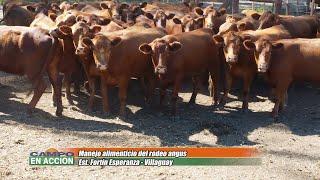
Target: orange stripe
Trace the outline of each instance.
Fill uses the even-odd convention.
[[[188,152],[186,157],[254,157],[259,155],[260,153],[256,148],[240,147],[222,148],[218,147],[208,148],[178,148],[174,147],[176,148],[70,148],[64,149],[64,150],[75,153],[75,156],[78,156],[78,152],[81,150],[86,151],[104,151],[108,150],[113,151],[163,151],[169,152],[170,151],[184,151]]]

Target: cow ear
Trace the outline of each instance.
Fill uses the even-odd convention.
[[[25,8],[28,8],[26,9],[32,12],[35,12],[36,10],[36,8],[32,6],[29,5]]]
[[[82,15],[78,15],[76,18],[76,22],[83,21],[84,21],[84,17]]]
[[[50,19],[55,22],[55,21],[57,17],[58,16],[54,13],[50,13],[49,16]]]
[[[226,13],[226,9],[225,8],[221,8],[219,11],[220,14],[223,15]]]
[[[119,45],[122,40],[120,37],[118,37],[114,38],[111,42],[111,45],[115,46]]]
[[[108,25],[111,21],[111,19],[107,18],[102,18],[101,20],[100,18],[99,25],[104,25],[102,26]]]
[[[279,49],[283,47],[283,43],[273,43],[272,46],[272,48],[277,49]]]
[[[195,9],[194,7],[194,11],[197,15],[202,16],[204,12],[203,11],[200,7],[196,7]]]
[[[71,9],[73,9],[77,8],[79,4],[78,3],[74,3],[71,5]]]
[[[176,24],[182,24],[181,20],[177,18],[173,18],[172,21]]]
[[[145,8],[147,6],[147,2],[142,2],[140,5],[141,8]]]
[[[151,46],[145,43],[143,43],[143,44],[139,46],[139,51],[145,54],[151,54],[152,50]]]
[[[167,19],[171,19],[176,15],[172,13],[171,13],[168,15],[166,15]]]
[[[181,49],[182,45],[180,42],[176,41],[175,41],[171,43],[169,43],[168,48],[169,51],[173,52],[177,51]]]
[[[90,32],[93,32],[91,33],[96,34],[100,32],[101,30],[101,26],[97,25],[94,25],[94,26],[90,28]]]
[[[246,24],[243,22],[239,24],[238,25],[237,27],[238,31],[245,31],[246,30],[245,27]]]
[[[255,49],[255,44],[251,41],[253,40],[245,40],[243,43],[244,47],[248,50],[252,50]]]
[[[59,31],[63,33],[65,35],[72,35],[72,30],[69,26],[63,25],[59,27]]]
[[[149,19],[153,20],[154,18],[154,16],[150,13],[145,13],[144,15]]]
[[[258,20],[259,20],[259,19],[261,15],[257,13],[253,13],[251,16],[253,19]]]
[[[222,36],[220,35],[214,35],[213,38],[214,41],[217,45],[222,46],[223,46],[224,40]]]
[[[90,48],[93,47],[93,43],[91,39],[87,37],[86,37],[82,39],[82,42],[85,46]]]
[[[101,9],[109,9],[109,8],[108,4],[107,4],[103,2],[101,3],[100,4]]]

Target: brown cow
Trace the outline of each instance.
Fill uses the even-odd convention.
[[[152,13],[147,13],[146,15],[148,18],[153,20],[154,21],[154,25],[157,27],[166,29],[167,28],[167,24],[168,20],[172,19],[175,15],[176,14],[170,13],[171,14],[166,14],[164,10],[159,9],[159,11],[158,9],[154,15],[150,14]]]
[[[212,79],[214,76],[214,103],[216,104],[218,100],[218,85],[217,81],[219,78],[219,68],[220,60],[218,56],[218,50],[212,39],[212,34],[210,29],[199,29],[194,31],[173,35],[168,35],[160,39],[156,39],[152,42],[148,44],[146,43],[142,44],[139,48],[141,52],[151,55],[155,73],[159,76],[161,86],[160,105],[162,105],[165,93],[165,91],[169,84],[174,83],[174,89],[171,101],[172,103],[172,115],[176,115],[176,103],[181,86],[182,80],[186,77],[193,77],[193,84],[194,86],[192,96],[189,103],[194,103],[198,92],[199,75],[204,72],[209,71]]]
[[[259,29],[264,29],[277,25],[281,24],[282,25],[289,31],[292,37],[297,38],[316,38],[317,32],[318,32],[319,24],[318,18],[315,16],[308,16],[288,17],[281,17],[272,13],[268,11],[262,14],[259,20],[260,21],[258,30]]]
[[[320,47],[320,39],[296,39],[280,40],[273,42],[268,40],[262,39],[257,40],[259,41],[253,42],[249,40],[244,41],[244,46],[250,50],[254,50],[255,58],[258,67],[258,71],[265,74],[271,86],[275,88],[276,102],[272,113],[273,117],[278,117],[278,112],[284,108],[287,90],[291,82],[296,80],[303,81],[320,81],[320,75],[319,71],[320,67],[320,53],[318,50]]]
[[[90,95],[88,106],[88,110],[91,112],[94,104],[95,95],[96,91],[96,83],[97,79],[100,77],[100,72],[98,68],[96,66],[92,55],[92,51],[88,48],[83,47],[82,39],[86,37],[93,38],[95,34],[101,31],[101,27],[97,26],[89,27],[86,23],[82,22],[78,22],[72,26],[71,29],[73,36],[74,44],[76,48],[76,52],[75,53],[79,56],[88,80],[88,83]],[[69,31],[71,31],[66,27],[62,30]]]
[[[92,50],[96,66],[100,69],[102,77],[102,90],[104,111],[109,112],[109,107],[107,95],[107,84],[112,85],[119,85],[120,112],[120,115],[124,117],[126,104],[128,83],[131,77],[144,77],[149,81],[150,85],[148,96],[149,99],[154,89],[152,65],[149,57],[139,52],[139,45],[145,42],[150,42],[154,39],[164,36],[166,34],[160,29],[138,27],[137,29],[133,28],[124,30],[121,36],[109,34],[110,35],[96,34],[93,39],[87,38],[83,38],[83,45]]]
[[[253,31],[251,30],[246,31],[242,31],[237,33],[231,31],[226,34],[222,37],[218,35],[213,37],[216,42],[224,45],[224,52],[226,61],[228,64],[225,77],[226,79],[226,85],[224,95],[220,103],[224,105],[232,84],[232,78],[239,77],[244,80],[243,91],[243,103],[242,108],[245,113],[248,108],[248,100],[251,82],[257,72],[253,54],[249,51],[248,51],[243,47],[242,42],[246,39],[256,40],[261,38],[271,40],[277,40],[285,38],[291,38],[290,34],[282,25],[278,25],[266,29]]]
[[[254,19],[258,17],[252,16],[253,17],[249,16],[250,17],[245,17],[242,19],[236,22],[238,31],[253,30],[254,30],[258,29],[259,23],[258,19]]]
[[[253,52],[246,50],[243,45],[244,40],[251,37],[245,36],[241,36],[233,32],[229,32],[223,36],[223,37],[219,35],[215,35],[213,38],[217,43],[223,45],[223,50],[227,64],[226,69],[226,76],[225,74],[226,81],[226,85],[224,95],[221,100],[220,104],[224,105],[231,88],[232,82],[235,77],[243,79],[243,100],[242,109],[245,113],[248,109],[248,104],[250,87],[255,75],[257,71],[257,67],[254,60]]]
[[[204,18],[202,17],[193,17],[190,15],[186,15],[180,19],[178,18],[173,18],[172,21],[176,24],[180,24],[182,29],[182,32],[187,32],[202,28],[203,28],[203,24]]]
[[[110,32],[117,31],[117,28],[113,28],[109,27],[112,26],[112,21],[109,25],[105,26],[99,26],[95,25],[90,27],[85,23],[81,21],[79,21],[70,28],[69,26],[69,30],[65,25],[64,30],[64,31],[69,32],[67,31],[72,31],[73,36],[74,44],[77,49],[76,48],[76,53],[80,58],[82,64],[84,68],[88,81],[88,83],[90,95],[88,106],[88,110],[91,111],[93,107],[94,103],[96,88],[95,84],[98,78],[99,79],[100,77],[100,70],[97,68],[92,55],[92,51],[88,48],[84,47],[82,42],[83,38],[87,37],[89,38],[93,38],[95,34],[101,31],[102,32]],[[121,32],[123,31],[118,31]]]
[[[9,26],[29,26],[32,21],[34,20],[35,14],[27,9],[17,5],[13,5],[8,8],[6,13],[1,21],[5,22],[3,23]]]
[[[212,29],[214,33],[218,33],[219,31],[219,27],[224,23],[225,23],[227,15],[226,13],[226,9],[215,10],[213,7],[214,6],[209,6],[207,7],[201,11],[199,10],[196,11],[197,14],[201,16],[203,15],[205,19],[204,20],[204,27],[207,28]]]
[[[66,86],[66,97],[68,101],[69,105],[74,105],[71,97],[71,93],[70,88],[71,90],[72,75],[76,75],[77,77],[81,76],[81,66],[77,56],[75,54],[75,48],[73,43],[73,39],[72,32],[62,31],[63,26],[58,28],[52,20],[48,17],[43,14],[38,14],[35,20],[31,23],[30,27],[39,27],[51,31],[51,35],[55,36],[55,37],[59,38],[59,45],[56,51],[55,57],[53,61],[49,64],[50,71],[57,73],[55,74],[64,73],[64,79]],[[75,90],[78,89],[79,91],[79,83],[77,80],[75,83]],[[53,91],[53,105],[56,105],[54,94],[55,95]]]
[[[29,26],[30,24],[38,13],[43,13],[47,15],[49,11],[54,11],[53,6],[52,7],[48,4],[45,4],[41,2],[37,3],[10,3],[6,5],[5,5],[3,14],[4,13],[2,21],[7,25],[14,26]]]
[[[261,13],[256,12],[258,11],[248,9],[244,9],[246,10],[241,11],[241,14],[243,14],[247,17],[252,17],[254,19],[258,20],[260,18],[261,14]]]
[[[57,46],[57,40],[51,37],[48,32],[39,28],[34,28],[18,26],[1,26],[0,29],[1,58],[0,65],[0,69],[5,72],[20,75],[26,75],[32,83],[34,90],[34,94],[30,103],[29,104],[28,112],[31,113],[34,108],[42,95],[46,88],[46,84],[43,78],[44,74],[52,60]],[[48,75],[50,80],[56,91],[54,91],[58,93],[58,77],[48,71]],[[61,95],[57,94],[57,105],[56,115],[59,116],[62,114],[62,108]]]

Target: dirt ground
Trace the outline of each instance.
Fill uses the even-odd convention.
[[[241,91],[237,85],[231,93],[230,100],[224,109],[213,109],[210,105],[211,101],[204,87],[199,95],[195,105],[190,107],[187,103],[191,95],[189,85],[183,88],[183,93],[180,93],[179,109],[180,119],[171,119],[167,112],[162,113],[153,107],[144,106],[142,92],[138,82],[131,83],[127,109],[128,117],[124,120],[117,119],[118,100],[116,87],[110,92],[113,116],[101,113],[101,102],[100,98],[96,101],[95,112],[89,113],[85,112],[88,96],[85,92],[80,96],[73,96],[76,106],[67,108],[65,97],[63,101],[65,106],[64,117],[58,118],[54,116],[55,108],[51,107],[51,95],[49,87],[38,104],[36,112],[30,117],[26,116],[25,109],[30,98],[24,100],[27,91],[31,86],[25,79],[6,74],[0,74],[0,143],[0,179],[20,179],[24,178],[33,179],[56,179],[77,177],[81,179],[109,177],[113,179],[193,179],[197,178],[206,179],[320,179],[320,94],[318,89],[307,84],[300,84],[289,90],[289,102],[288,106],[278,122],[274,122],[270,115],[273,104],[267,97],[269,89],[261,80],[255,80],[252,90],[249,107],[251,111],[246,114],[240,112],[241,105],[238,96]],[[76,166],[62,167],[36,167],[28,165],[29,152],[45,150],[49,148],[84,147],[158,147],[162,146],[247,146],[259,148],[262,152],[262,166],[234,166],[224,167],[220,166],[202,167],[80,167]]]

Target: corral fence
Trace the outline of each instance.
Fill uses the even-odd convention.
[[[310,2],[313,0],[282,0],[282,6],[280,14],[295,15],[295,16],[299,15],[310,14]],[[239,0],[239,12],[240,12],[245,9],[250,9],[258,11],[258,12],[269,11],[275,12],[275,0]],[[199,0],[199,2],[201,2],[204,7],[211,5],[212,5],[216,8],[218,8],[227,0]],[[159,2],[168,3],[172,4],[181,3],[185,1],[195,1],[193,0],[158,0]],[[119,0],[117,1],[124,2],[131,2],[135,3],[144,2],[152,2],[152,0]],[[81,2],[104,1],[102,0],[67,0],[65,1],[74,2]],[[315,12],[320,11],[317,6],[319,4],[315,4]],[[232,13],[232,6],[227,9],[228,13]],[[26,1],[33,2],[38,2],[41,0],[28,0]],[[315,0],[315,2],[320,4],[320,0]],[[59,0],[52,0],[54,2],[59,2]],[[0,0],[1,4],[5,0]],[[46,0],[50,2],[51,0]],[[60,0],[61,2],[64,0]]]

